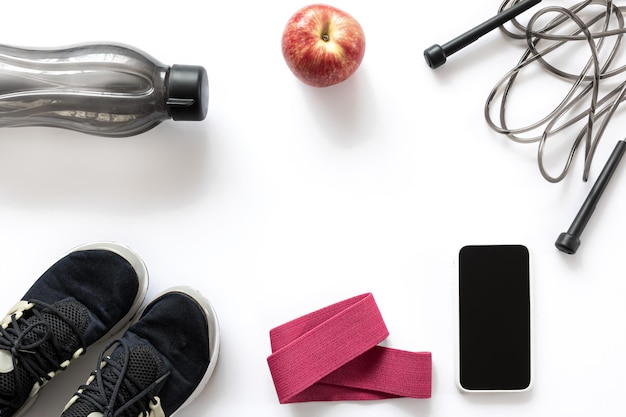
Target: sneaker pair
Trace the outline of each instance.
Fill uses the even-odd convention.
[[[175,287],[159,295],[137,314],[146,294],[148,283],[147,271],[141,258],[124,245],[106,242],[83,245],[71,251],[47,270],[0,323],[0,417],[21,417],[34,401],[40,388],[96,342],[121,331],[137,315],[120,339],[105,346],[96,368],[85,384],[79,387],[62,412],[61,417],[170,417],[196,397],[207,382],[215,366],[219,348],[219,329],[215,312],[210,303],[195,290],[187,287]]]

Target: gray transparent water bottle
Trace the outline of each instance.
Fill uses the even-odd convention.
[[[131,136],[147,131],[167,119],[182,121],[200,121],[205,119],[208,105],[208,83],[206,71],[203,67],[188,65],[165,65],[142,51],[126,45],[102,44],[83,44],[58,49],[24,48],[0,45],[0,127],[41,126],[59,127],[94,135],[117,137]]]

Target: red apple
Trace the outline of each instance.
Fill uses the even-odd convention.
[[[350,14],[331,6],[322,4],[313,4],[300,9],[290,18],[285,27],[282,38],[282,52],[288,66],[297,78],[309,85],[317,87],[327,87],[341,82],[347,79],[357,70],[361,63],[365,52],[365,37],[361,26]]]

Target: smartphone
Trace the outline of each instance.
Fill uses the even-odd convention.
[[[458,327],[457,384],[461,390],[471,392],[501,392],[526,391],[532,387],[532,338],[530,258],[528,248],[522,245],[474,245],[464,247],[459,251],[458,300]]]

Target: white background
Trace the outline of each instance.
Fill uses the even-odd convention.
[[[624,139],[624,120],[615,122],[600,145],[588,183],[583,182],[580,156],[570,176],[556,185],[543,180],[536,166],[536,145],[518,145],[490,130],[483,117],[483,103],[496,81],[518,61],[524,47],[495,31],[452,57],[436,72],[426,66],[421,52],[432,43],[444,43],[494,14],[500,3],[493,1],[424,2],[335,0],[332,4],[353,14],[365,29],[367,48],[361,68],[344,84],[318,90],[300,83],[287,69],[280,52],[280,38],[287,19],[307,1],[119,1],[96,2],[62,1],[3,2],[0,42],[20,46],[57,46],[89,41],[119,41],[143,49],[163,62],[205,65],[211,82],[208,119],[197,123],[167,121],[149,132],[130,138],[100,138],[53,128],[7,128],[0,131],[0,274],[3,283],[0,304],[10,308],[45,269],[69,249],[89,241],[112,240],[127,244],[142,256],[152,276],[148,299],[172,285],[188,284],[201,290],[214,304],[221,322],[222,350],[216,371],[203,394],[176,417],[203,416],[315,417],[354,416],[566,416],[617,415],[624,407],[626,356],[624,252],[625,171],[619,169],[585,232],[579,252],[572,257],[561,253],[552,245],[560,232],[566,230],[617,140]],[[372,292],[390,331],[387,347],[433,353],[433,399],[279,405],[267,366],[270,329],[303,314],[363,292]],[[535,386],[529,393],[473,395],[459,393],[454,382],[454,287],[459,247],[477,243],[523,243],[531,250],[534,280]],[[95,364],[97,346],[45,389],[27,417],[60,415],[61,407]],[[534,90],[520,107],[530,109],[543,97],[551,97],[549,87]]]

